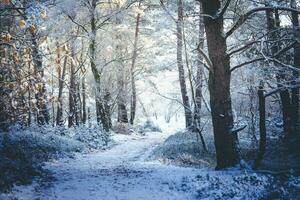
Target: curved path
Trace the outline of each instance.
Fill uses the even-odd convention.
[[[156,145],[162,142],[169,135],[161,133],[150,133],[145,136],[135,136],[115,135],[114,139],[118,144],[106,151],[87,154],[79,154],[73,159],[64,159],[49,163],[45,166],[54,174],[55,179],[50,185],[46,185],[36,183],[29,186],[16,187],[13,193],[16,198],[25,200],[30,199],[50,200],[54,199],[61,200],[152,200],[166,200],[170,199],[175,200],[194,199],[196,195],[189,183],[194,182],[192,179],[196,177],[197,170],[190,168],[183,168],[163,165],[157,162],[149,162],[144,160]]]

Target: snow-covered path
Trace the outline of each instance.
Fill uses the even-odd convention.
[[[179,167],[161,164],[159,161],[148,161],[146,159],[157,145],[163,143],[168,136],[175,131],[167,131],[164,133],[149,133],[145,136],[141,136],[133,135],[129,136],[123,135],[114,135],[113,138],[117,144],[108,150],[85,154],[77,154],[74,159],[62,159],[47,163],[45,167],[54,175],[55,179],[49,182],[41,181],[35,181],[32,185],[14,187],[13,191],[4,199],[21,200],[186,200],[203,199],[210,200],[219,199],[251,200],[262,199],[261,197],[266,194],[271,182],[270,177],[256,174],[256,173],[238,170],[216,171],[212,169],[204,168],[200,169]]]
[[[109,150],[102,152],[87,154],[78,154],[75,159],[66,159],[53,162],[47,164],[46,168],[53,172],[56,179],[52,184],[44,187],[36,184],[29,186],[16,187],[14,193],[17,199],[49,199],[72,200],[130,200],[141,199],[145,200],[150,199],[165,199],[179,200],[186,199],[194,199],[195,195],[187,183],[191,181],[190,179],[196,176],[198,170],[190,168],[184,168],[168,166],[163,165],[157,162],[148,162],[144,160],[147,156],[156,145],[162,142],[169,135],[161,133],[150,133],[145,136],[134,136],[116,135],[114,138],[118,144]]]

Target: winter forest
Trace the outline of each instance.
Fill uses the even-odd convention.
[[[238,199],[243,200],[300,199],[300,22],[300,1],[296,0],[0,0],[0,200],[155,200]]]

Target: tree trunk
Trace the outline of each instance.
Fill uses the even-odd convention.
[[[67,55],[65,55],[64,61],[63,63],[62,74],[59,66],[59,75],[58,73],[59,80],[59,84],[58,99],[57,112],[56,123],[58,126],[62,126],[64,122],[63,119],[63,99],[62,97],[64,85],[66,71],[67,65]]]
[[[85,78],[85,74],[82,80],[82,123],[85,124],[86,124],[87,117],[86,106],[86,93]]]
[[[91,127],[91,114],[90,107],[88,107],[87,112],[87,117],[88,127]]]
[[[105,119],[107,130],[108,128],[107,132],[112,126],[111,115],[111,95],[109,91],[107,90],[105,91],[104,100],[104,116],[107,118]]]
[[[118,62],[117,80],[118,88],[118,97],[117,101],[118,109],[118,122],[124,123],[128,123],[129,122],[128,117],[126,105],[125,85],[126,83],[127,85],[125,78],[125,66],[123,61],[121,58],[122,56],[122,47],[120,42],[122,41],[122,35],[119,33],[117,33],[116,40],[119,41],[119,42],[116,47],[116,53],[118,57],[118,59],[120,59]],[[121,24],[121,20],[118,16],[116,19],[116,24],[119,25]]]
[[[264,153],[265,155],[266,143],[266,127],[265,108],[265,104],[264,89],[262,84],[261,84],[258,91],[259,109],[259,127],[260,135],[259,150],[256,158],[254,164],[253,168],[256,169],[259,167],[263,159]]]
[[[105,131],[109,131],[112,126],[111,127],[111,122],[110,113],[108,113],[110,110],[111,109],[107,107],[102,103],[104,102],[100,102],[98,101],[100,100],[96,99],[97,118],[97,121],[100,122],[101,122],[102,126]]]
[[[177,28],[177,61],[179,76],[180,87],[181,89],[182,101],[184,108],[185,116],[185,120],[186,126],[187,128],[191,126],[192,124],[192,114],[189,99],[187,92],[187,88],[186,85],[184,68],[182,59],[183,59],[182,51],[183,47],[183,29],[182,31],[183,25],[183,4],[182,0],[177,0],[178,11]]]
[[[91,34],[89,44],[90,64],[91,68],[96,84],[96,92],[95,97],[96,107],[97,121],[100,125],[100,121],[105,130],[108,131],[110,128],[106,120],[109,118],[110,120],[110,116],[103,116],[101,115],[105,114],[104,109],[103,102],[102,102],[100,86],[101,82],[100,77],[101,79],[100,74],[97,68],[96,63],[96,37],[97,33],[96,20],[96,10],[97,0],[92,0],[91,9],[92,7],[91,14],[90,24],[91,26]]]
[[[122,63],[120,61],[119,65],[119,69],[117,73],[118,73],[118,92],[119,94],[117,98],[118,104],[118,122],[124,123],[128,123],[128,118],[126,105],[125,94],[124,70],[123,67],[124,67]]]
[[[31,78],[31,77],[29,74],[28,80],[27,80],[29,84],[28,89],[29,87],[28,94],[28,124],[26,125],[30,126],[32,122],[32,102],[31,104],[32,100],[31,102],[32,94],[30,88],[32,88],[31,84],[32,84],[30,80]],[[30,73],[31,64],[29,62],[28,67],[28,72]],[[3,108],[0,104],[0,106],[3,110],[4,109],[4,105],[3,104]],[[0,122],[2,121],[0,116]],[[1,91],[1,87],[0,89]],[[1,110],[0,112],[1,114]]]
[[[75,83],[76,88],[75,95],[76,99],[75,108],[75,117],[76,125],[79,126],[80,122],[81,124],[82,118],[82,105],[80,93],[80,82],[78,80],[78,75],[75,71],[75,78],[76,76]],[[77,69],[76,71],[78,71]]]
[[[196,77],[195,97],[196,101],[194,110],[194,120],[195,126],[199,128],[201,123],[201,109],[202,97],[203,77],[203,69],[204,67],[202,63],[203,61],[202,55],[198,52],[197,72]],[[202,3],[199,3],[199,32],[198,36],[199,48],[203,49],[204,47],[204,33],[205,29],[203,21],[203,16],[201,15],[203,11],[202,7]]]
[[[141,17],[139,12],[137,15],[136,21],[136,25],[134,41],[133,54],[131,68],[130,73],[131,71],[131,79],[132,95],[131,99],[130,116],[130,124],[133,124],[134,122],[135,117],[136,113],[137,97],[136,91],[135,76],[134,72],[136,60],[137,58],[137,47],[139,31],[140,17]],[[138,8],[140,9],[141,7],[141,2],[140,0]]]
[[[227,48],[226,40],[223,33],[223,18],[222,16],[216,19],[213,19],[209,17],[204,18],[205,29],[207,37],[207,41],[209,56],[212,63],[209,74],[209,83],[210,101],[212,118],[214,134],[214,138],[217,157],[217,164],[216,169],[220,169],[233,166],[239,163],[240,159],[237,146],[238,139],[236,134],[233,133],[233,120],[230,89],[230,80],[231,76],[230,71],[230,57],[226,54]],[[202,0],[204,14],[211,16],[215,16],[217,12],[221,9],[221,2],[218,0]]]
[[[71,127],[75,125],[75,121],[76,103],[76,97],[75,92],[76,94],[75,77],[75,67],[74,62],[71,62],[70,69],[70,73],[69,90],[69,111],[68,122],[68,126]]]
[[[124,123],[128,123],[128,119],[127,110],[124,98],[124,90],[122,88],[124,87],[123,83],[119,83],[119,89],[120,93],[118,99],[118,122]],[[124,81],[119,81],[122,82]]]

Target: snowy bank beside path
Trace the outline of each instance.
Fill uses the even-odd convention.
[[[239,171],[216,171],[206,168],[201,169],[177,167],[162,164],[157,161],[149,161],[147,159],[157,145],[162,143],[169,135],[165,133],[148,133],[144,136],[132,135],[114,135],[113,138],[117,144],[109,150],[96,152],[88,154],[77,154],[75,159],[63,159],[53,162],[47,163],[45,167],[54,174],[54,181],[48,183],[36,181],[33,185],[15,187],[12,193],[5,198],[9,199],[30,200],[34,199],[49,200],[53,199],[64,200],[155,200],[159,199],[166,200],[205,199],[259,199],[266,191],[269,186],[271,177],[254,174],[249,174]]]

